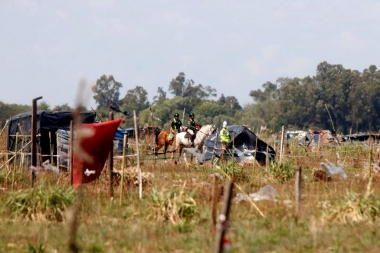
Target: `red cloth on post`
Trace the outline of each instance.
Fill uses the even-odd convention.
[[[82,124],[79,130],[76,130],[76,137],[79,142],[76,149],[74,149],[73,170],[73,186],[76,187],[82,184],[91,182],[97,179],[100,175],[111,150],[113,146],[114,137],[118,127],[125,120],[121,119],[118,119],[105,122],[89,124]],[[87,157],[91,159],[86,159]]]

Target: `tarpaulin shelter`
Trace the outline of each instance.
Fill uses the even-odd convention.
[[[37,152],[42,156],[40,161],[42,162],[48,159],[50,155],[56,155],[57,150],[56,131],[59,129],[63,129],[70,130],[70,122],[72,121],[73,111],[68,111],[50,112],[42,110],[38,110],[36,117],[37,127],[36,131],[37,137]],[[16,133],[18,133],[17,150],[24,153],[31,153],[31,146],[32,116],[32,112],[26,112],[17,115],[11,118],[8,123],[8,131],[7,148],[9,152],[9,158],[13,155],[12,152],[15,151],[16,145]],[[82,123],[95,123],[96,112],[81,112],[81,119]],[[53,150],[53,154],[49,153]]]
[[[241,125],[232,125],[227,127],[230,133],[231,139],[227,147],[234,156],[235,160],[239,162],[245,162],[249,159],[256,159],[259,163],[264,165],[266,163],[267,153],[268,151],[268,157],[269,161],[273,160],[276,154],[274,149],[269,145],[263,141],[258,138],[255,134],[246,127]],[[220,153],[221,145],[219,133],[220,129],[218,129],[206,140],[205,145],[206,150],[205,155],[206,160],[212,159],[212,156],[216,154],[218,156]],[[229,158],[227,154],[226,156],[227,160]]]
[[[115,134],[115,140],[119,140],[123,141],[124,135],[125,133],[129,139],[130,138],[134,137],[134,128],[128,128],[126,129],[118,128]]]

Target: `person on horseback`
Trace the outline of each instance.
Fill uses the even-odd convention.
[[[179,115],[180,114],[176,113],[174,115],[173,121],[171,123],[171,133],[176,134],[180,132],[181,132],[182,123],[180,119],[179,120]]]
[[[192,133],[188,131],[191,135],[191,138],[190,139],[192,143],[191,147],[194,147],[194,142],[196,135],[197,132],[196,125],[194,118],[194,113],[190,113],[189,116],[189,118],[187,122],[187,129],[188,129],[192,130]]]

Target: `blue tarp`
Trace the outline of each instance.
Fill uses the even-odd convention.
[[[125,133],[126,135],[127,133],[128,137],[132,137],[133,136],[134,128],[128,128],[126,129],[118,128],[115,134],[115,140],[123,140],[124,136]]]

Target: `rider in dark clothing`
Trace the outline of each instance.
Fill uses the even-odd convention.
[[[182,123],[180,119],[179,120],[179,115],[180,114],[176,113],[174,115],[173,121],[171,123],[171,132],[174,134],[181,132]]]
[[[191,129],[193,133],[189,132],[191,135],[191,139],[190,139],[192,143],[192,147],[194,147],[194,142],[196,135],[197,132],[196,125],[194,118],[194,113],[190,113],[189,116],[189,120],[188,118],[187,125],[188,129]]]

